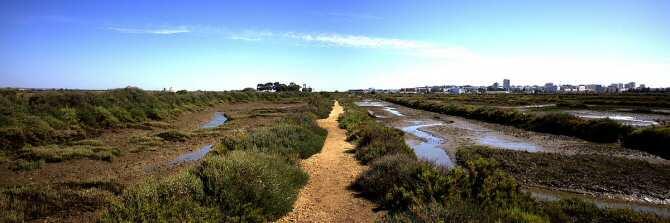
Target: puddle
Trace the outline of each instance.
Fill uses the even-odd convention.
[[[554,107],[557,105],[555,104],[539,104],[535,105],[528,105],[516,107],[519,108],[539,108],[550,107]]]
[[[436,137],[429,133],[420,129],[421,128],[433,126],[442,125],[440,122],[435,124],[419,124],[401,128],[402,131],[415,135],[417,137],[423,139],[417,142],[413,141],[409,143],[411,148],[413,149],[418,157],[424,160],[431,161],[441,166],[449,167],[453,167],[454,164],[444,149],[439,146],[445,141],[443,139]]]
[[[645,114],[622,112],[596,111],[588,110],[568,110],[567,113],[583,118],[588,119],[601,119],[608,118],[610,119],[626,125],[641,127],[655,125],[659,125],[659,120],[670,120],[670,116],[665,115],[653,114]]]
[[[656,214],[665,217],[670,217],[670,207],[661,205],[645,204],[636,202],[632,202],[623,200],[605,199],[596,198],[584,195],[560,191],[556,191],[537,188],[530,188],[525,190],[532,194],[531,195],[534,199],[542,201],[555,201],[560,199],[577,198],[591,202],[592,202],[597,206],[601,208],[609,208],[618,209],[629,208],[635,211]]]
[[[202,159],[203,157],[213,149],[213,145],[209,144],[197,150],[181,155],[174,160],[170,162],[170,165],[174,165],[186,162],[194,161]],[[224,113],[220,112],[215,112],[213,118],[208,122],[204,124],[200,127],[202,129],[215,128],[225,124],[228,119],[227,118]]]
[[[399,116],[406,116],[395,109],[397,108],[389,107],[384,107],[384,109],[382,109],[394,115]]]
[[[213,145],[210,144],[203,147],[195,151],[194,151],[181,155],[171,162],[170,163],[171,165],[175,165],[181,163],[199,160],[201,159],[208,153],[213,149]]]
[[[228,120],[224,113],[220,112],[215,112],[214,115],[214,117],[208,122],[202,125],[201,128],[215,128],[221,125],[222,125]]]
[[[364,100],[362,101],[356,102],[354,103],[358,106],[365,107],[384,107],[389,105],[390,104],[382,101],[368,100]]]
[[[509,139],[501,136],[488,133],[481,135],[477,140],[477,143],[483,145],[494,147],[507,149],[512,150],[524,151],[533,152],[537,152],[541,150],[541,148],[534,144],[526,142]]]
[[[492,130],[474,123],[467,121],[456,121],[448,126],[459,129],[464,132],[468,136],[473,139],[476,144],[488,146],[495,148],[523,151],[534,152],[542,151],[544,149],[540,146],[517,137],[509,136],[504,135]]]

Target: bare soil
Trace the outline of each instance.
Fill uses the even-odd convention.
[[[355,192],[347,189],[352,183],[367,167],[359,163],[350,151],[354,146],[346,141],[345,130],[339,128],[337,119],[344,110],[336,101],[329,118],[318,120],[319,126],[327,130],[328,134],[322,151],[305,160],[301,161],[300,166],[309,173],[310,179],[308,183],[301,191],[293,211],[278,222],[373,222],[378,214],[372,210],[376,207],[373,203],[358,196]]]

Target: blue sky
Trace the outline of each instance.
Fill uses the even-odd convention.
[[[652,86],[670,86],[670,13],[670,1],[459,1],[305,1],[73,1],[57,1],[6,0],[0,3],[0,86],[102,89],[122,87],[130,85],[148,89],[162,88],[215,90],[238,89],[269,81],[305,83],[321,90],[342,90],[367,87],[390,88],[445,84],[464,84],[487,85],[509,77],[513,84],[574,83],[605,83],[634,81]]]

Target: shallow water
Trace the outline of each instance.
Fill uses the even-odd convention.
[[[397,108],[389,107],[384,107],[384,109],[382,109],[394,115],[399,116],[406,116],[395,109]]]
[[[458,129],[473,139],[476,144],[488,146],[495,148],[514,150],[533,152],[543,151],[543,147],[518,137],[510,136],[505,135],[469,121],[456,121],[448,126]]]
[[[442,166],[449,167],[453,167],[454,164],[444,149],[439,146],[443,144],[444,140],[440,138],[436,137],[431,134],[420,129],[426,127],[442,125],[441,123],[436,123],[434,124],[419,124],[401,128],[402,131],[412,134],[421,139],[423,139],[417,142],[410,142],[410,146],[415,152],[418,157],[424,160],[430,161]]]
[[[180,163],[194,161],[202,159],[203,157],[213,149],[213,145],[209,144],[195,151],[190,152],[182,155],[178,157],[169,164],[173,165],[178,164]]]
[[[591,110],[569,110],[568,113],[582,118],[589,119],[601,119],[608,118],[610,119],[626,125],[637,126],[644,126],[659,125],[659,121],[658,123],[657,120],[670,120],[670,117],[666,115],[648,114],[629,113],[623,112],[596,111]]]
[[[201,128],[215,128],[219,126],[224,124],[228,119],[223,112],[215,112],[213,118],[208,122],[202,125]]]
[[[181,155],[174,160],[170,162],[171,165],[175,165],[181,163],[199,160],[201,159],[208,153],[213,149],[213,145],[209,144],[197,150]],[[213,118],[208,122],[199,127],[203,129],[211,128],[215,128],[225,124],[228,120],[224,113],[220,112],[215,112]]]
[[[625,200],[603,199],[595,198],[589,196],[566,192],[535,188],[530,188],[525,190],[532,194],[530,195],[535,199],[543,201],[556,201],[560,199],[577,198],[591,202],[592,202],[597,206],[601,208],[611,208],[618,209],[629,208],[638,212],[653,213],[665,217],[670,217],[670,206],[664,205],[644,204],[644,203],[624,201]]]
[[[499,135],[489,133],[485,133],[478,137],[477,142],[478,144],[485,145],[493,147],[502,148],[512,150],[524,151],[533,152],[537,152],[541,150],[541,147],[531,143],[522,141],[516,138],[512,139],[508,139],[507,137],[503,137]]]
[[[369,100],[364,100],[362,101],[356,102],[354,103],[358,106],[365,107],[381,107],[388,106],[389,104],[389,103],[381,101]]]

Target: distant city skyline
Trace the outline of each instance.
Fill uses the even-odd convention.
[[[486,85],[508,78],[513,85],[587,83],[627,82],[632,79],[651,87],[670,86],[670,1],[645,0],[633,1],[622,0],[510,1],[475,0],[471,1],[427,0],[414,1],[358,0],[317,1],[301,0],[275,1],[160,1],[156,0],[136,1],[7,0],[0,3],[0,87],[105,89],[132,86],[153,90],[167,88],[195,90],[229,90],[253,87],[258,83],[271,81],[308,83],[317,90],[342,90],[373,87],[396,88],[444,83]]]

